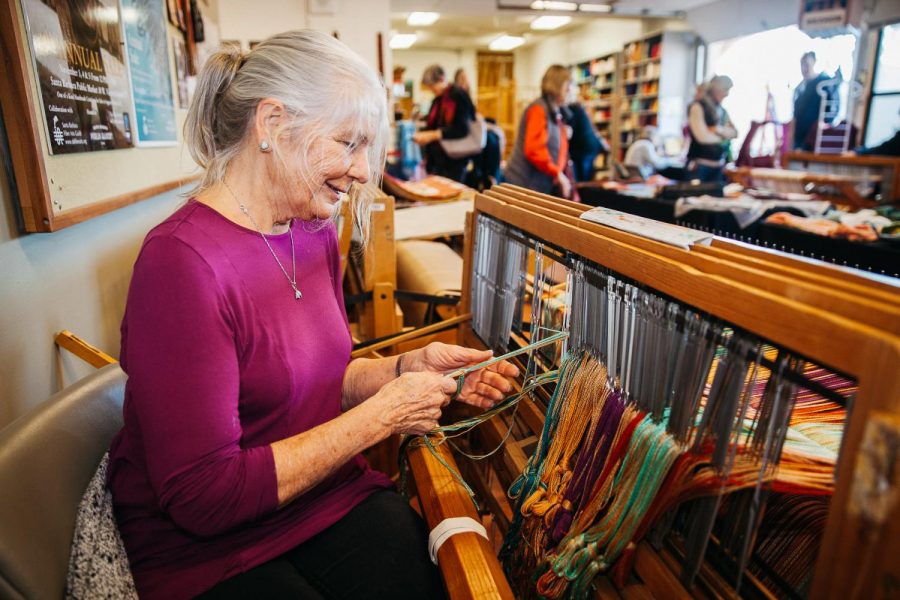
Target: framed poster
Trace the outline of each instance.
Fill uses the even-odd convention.
[[[137,130],[129,81],[122,12],[118,0],[8,0],[0,3],[0,105],[11,167],[11,197],[18,211],[22,232],[53,232],[193,182],[201,171],[179,144],[136,147]],[[168,57],[160,68],[165,72],[170,96],[176,74]],[[185,111],[174,111],[177,135],[185,118]],[[164,39],[162,49],[168,55],[168,41]],[[67,144],[58,144],[57,140],[74,140]]]
[[[136,143],[141,146],[162,145],[173,145],[177,143],[178,137],[168,51],[166,18],[164,0],[121,0],[124,30],[132,96],[134,104],[134,126]]]
[[[49,152],[54,155],[126,148],[133,145],[130,93],[121,34],[121,23],[117,0],[95,0],[91,2],[72,2],[64,0],[22,0],[22,4],[40,96],[40,101]]]

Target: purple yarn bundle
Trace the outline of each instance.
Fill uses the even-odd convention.
[[[566,491],[562,505],[555,515],[550,535],[553,546],[558,545],[568,532],[573,520],[574,512],[586,501],[593,484],[600,475],[625,409],[620,392],[616,390],[610,393],[600,413],[598,422],[590,439],[581,447],[573,472],[573,478]]]

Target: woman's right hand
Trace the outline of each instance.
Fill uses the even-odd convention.
[[[422,435],[437,427],[442,407],[448,403],[457,390],[457,384],[453,379],[436,373],[426,372],[409,372],[402,375],[383,386],[367,404],[376,409],[376,416],[391,434],[403,434]]]

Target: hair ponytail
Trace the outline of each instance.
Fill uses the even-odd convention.
[[[190,104],[184,125],[184,135],[187,146],[194,161],[208,171],[201,186],[205,188],[207,183],[217,180],[219,174],[215,167],[220,154],[230,146],[233,140],[222,138],[243,137],[243,122],[239,131],[233,131],[229,123],[223,123],[220,111],[222,98],[228,94],[229,87],[244,61],[244,53],[239,48],[226,48],[215,53],[206,62],[199,75],[193,99]]]

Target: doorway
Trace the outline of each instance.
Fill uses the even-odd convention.
[[[477,52],[477,110],[486,118],[495,119],[498,126],[503,130],[506,140],[503,157],[505,160],[511,150],[516,128],[515,109],[516,86],[514,76],[514,54],[507,52]]]

